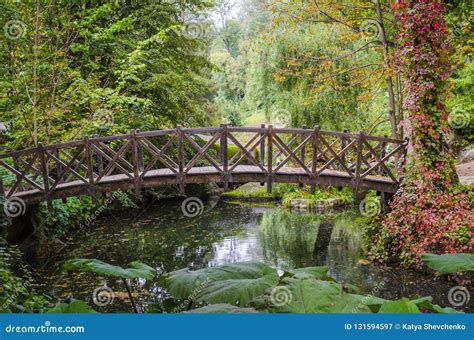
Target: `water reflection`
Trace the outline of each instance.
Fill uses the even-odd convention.
[[[97,309],[101,311],[131,311],[119,282],[87,273],[67,273],[61,268],[64,260],[74,257],[96,258],[125,267],[129,262],[138,260],[153,266],[161,271],[170,271],[187,267],[194,269],[244,261],[262,261],[282,269],[326,265],[330,267],[330,276],[359,286],[366,294],[383,284],[377,295],[389,298],[396,298],[417,294],[432,295],[437,303],[445,306],[449,305],[446,296],[450,286],[443,280],[400,269],[363,265],[358,262],[363,252],[361,240],[361,229],[355,213],[347,212],[340,214],[318,215],[313,214],[296,215],[282,208],[242,205],[221,201],[215,207],[194,218],[187,218],[180,213],[180,202],[161,202],[144,212],[140,211],[139,220],[129,212],[102,218],[85,233],[75,235],[54,264],[40,270],[46,282],[44,289],[48,292],[65,297],[69,296],[89,301],[94,288],[105,283],[117,292],[115,304]],[[156,301],[162,292],[160,288],[143,280],[140,284],[142,288],[137,294],[143,297],[145,301]]]

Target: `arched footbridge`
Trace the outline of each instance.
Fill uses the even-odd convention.
[[[358,133],[340,132],[301,128],[276,128],[272,126],[248,127],[233,127],[222,125],[215,128],[181,128],[145,132],[133,131],[129,134],[104,137],[95,136],[59,144],[45,145],[40,144],[33,148],[0,154],[2,177],[0,195],[9,200],[17,198],[30,205],[46,200],[50,207],[53,200],[82,195],[90,195],[94,197],[98,194],[118,190],[134,190],[138,195],[142,189],[166,185],[177,185],[182,192],[189,183],[217,183],[226,189],[230,186],[251,182],[265,183],[271,193],[273,183],[295,183],[326,186],[351,187],[355,189],[374,189],[381,192],[396,193],[400,180],[398,169],[403,162],[406,149],[406,141]]]

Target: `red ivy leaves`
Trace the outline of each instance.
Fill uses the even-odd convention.
[[[392,211],[383,221],[382,228],[375,238],[372,252],[375,258],[391,257],[395,256],[408,264],[419,263],[420,255],[426,252],[446,253],[472,251],[472,236],[474,225],[473,200],[467,194],[453,191],[452,187],[456,176],[451,155],[445,149],[445,134],[447,130],[447,114],[445,110],[446,80],[450,73],[448,37],[447,25],[444,19],[445,9],[443,2],[438,0],[400,0],[392,2],[392,6],[398,26],[398,44],[399,48],[396,52],[397,67],[406,80],[407,95],[405,105],[408,110],[408,118],[410,122],[413,151],[409,158],[411,166],[402,188],[396,196],[392,205]]]

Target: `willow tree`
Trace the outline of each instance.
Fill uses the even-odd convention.
[[[294,74],[294,66],[305,65],[299,76],[310,80],[315,86],[316,96],[321,96],[328,88],[340,92],[346,91],[359,86],[364,90],[359,96],[358,100],[369,104],[384,91],[387,97],[386,112],[373,122],[370,131],[388,119],[392,137],[400,138],[404,135],[401,126],[403,115],[401,102],[402,92],[398,76],[394,71],[392,34],[393,28],[393,15],[386,0],[315,0],[311,1],[299,0],[292,1],[276,0],[272,8],[276,15],[274,26],[284,26],[293,25],[305,34],[313,34],[307,30],[308,25],[315,26],[320,32],[325,25],[328,32],[320,42],[328,47],[319,54],[304,53],[294,53],[285,60],[289,64],[288,71]],[[283,72],[278,76],[287,76]]]
[[[454,165],[454,158],[447,145],[446,137],[449,131],[447,111],[445,105],[447,92],[447,81],[451,71],[447,27],[444,17],[446,8],[441,0],[400,0],[392,5],[398,25],[398,42],[399,48],[396,54],[398,66],[404,77],[407,94],[405,102],[408,122],[410,126],[409,133],[413,149],[409,156],[405,179],[392,204],[393,211],[384,219],[382,227],[376,235],[376,240],[371,251],[376,258],[385,260],[390,256],[396,256],[406,264],[417,263],[421,254],[427,252],[447,253],[472,251],[472,229],[474,225],[473,203],[474,193],[470,190],[459,185]]]

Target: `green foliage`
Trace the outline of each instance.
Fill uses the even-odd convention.
[[[286,271],[279,277],[274,269],[260,263],[239,263],[192,271],[184,269],[165,274],[159,283],[164,285],[170,295],[178,301],[187,300],[194,309],[189,310],[184,313],[252,313],[259,312],[282,313],[420,313],[420,310],[438,313],[452,313],[457,311],[450,308],[442,308],[437,305],[433,305],[431,297],[421,297],[416,296],[411,299],[403,298],[399,300],[391,301],[372,296],[359,295],[347,292],[347,287],[338,283],[327,275],[328,267],[317,267],[303,268]],[[200,302],[199,306],[193,303]]]
[[[58,200],[53,201],[53,211],[49,212],[45,203],[40,205],[40,210],[37,215],[37,218],[39,226],[46,231],[50,239],[57,237],[62,237],[69,231],[89,219],[96,207],[92,202],[91,198],[87,196],[83,197],[71,197],[65,202]]]
[[[439,255],[426,253],[421,256],[422,261],[429,267],[434,270],[444,274],[454,273],[468,271],[474,271],[474,254],[465,253],[455,254],[451,254]]]
[[[400,313],[409,314],[413,314],[420,313],[420,312],[416,304],[406,298],[402,298],[402,299],[394,301],[387,301],[382,304],[379,313],[384,313],[395,314]]]
[[[46,313],[62,314],[71,314],[69,313],[75,314],[96,313],[93,309],[84,302],[79,300],[75,300],[69,303],[60,303],[56,304],[53,308],[49,309]]]
[[[156,270],[153,268],[145,264],[138,261],[131,262],[126,269],[119,266],[114,266],[96,259],[72,259],[65,262],[64,267],[65,269],[70,271],[77,270],[87,272],[92,272],[100,275],[125,279],[144,278],[149,280],[154,278],[156,274]]]
[[[199,308],[194,309],[190,311],[183,312],[183,314],[189,313],[190,314],[254,314],[259,312],[252,308],[242,308],[227,304],[211,304],[206,306]]]
[[[2,79],[0,84],[1,100],[0,121],[10,123],[11,129],[7,134],[7,148],[16,149],[29,146],[39,140],[46,143],[70,140],[84,135],[125,133],[135,128],[146,130],[173,126],[179,123],[185,126],[207,125],[214,122],[209,96],[211,92],[207,75],[212,67],[206,56],[207,34],[195,37],[187,33],[186,29],[191,19],[200,16],[200,29],[209,31],[209,22],[206,18],[206,14],[213,4],[204,0],[192,0],[175,4],[152,0],[120,2],[114,1],[93,2],[81,0],[77,1],[40,1],[38,8],[30,2],[3,2],[0,6],[0,24],[3,28],[10,20],[19,20],[23,27],[17,39],[11,39],[2,33],[0,60]]]
[[[20,312],[33,313],[43,312],[47,310],[51,300],[49,296],[38,293],[34,287],[33,280],[27,266],[23,265],[21,252],[16,247],[8,245],[3,239],[0,239],[0,313],[16,313]],[[16,272],[20,272],[22,277],[17,276]]]

